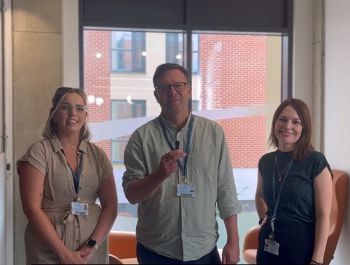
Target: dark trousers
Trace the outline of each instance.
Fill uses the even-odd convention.
[[[259,244],[257,254],[257,264],[309,264],[312,257],[314,244],[315,226],[314,224],[285,223],[284,223],[276,221],[275,228],[275,241],[279,243],[279,255],[275,255],[264,251],[265,240],[269,237],[271,230],[270,222],[266,222],[261,228],[259,235]]]
[[[183,261],[170,258],[160,255],[148,249],[141,244],[137,242],[137,256],[139,264],[220,264],[221,262],[220,256],[217,247],[216,247],[208,254],[197,260],[194,260],[185,262]]]

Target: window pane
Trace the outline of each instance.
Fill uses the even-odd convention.
[[[145,68],[145,60],[144,56],[145,48],[145,39],[144,32],[140,32],[113,31],[111,34],[111,54],[112,52],[111,63],[112,71],[127,72],[144,72]]]
[[[183,41],[184,37],[184,33],[166,33],[166,62],[172,63],[176,63],[182,65],[184,65],[184,60],[183,62],[184,54],[184,43]],[[198,55],[199,51],[198,34],[192,34],[192,73],[194,74],[198,73],[199,65],[199,57]]]
[[[166,62],[171,63],[176,63],[182,65],[183,65],[183,33],[166,33]]]
[[[123,163],[123,157],[125,148],[129,137],[121,137],[116,140],[112,140],[112,162],[115,163]]]
[[[199,108],[203,113],[208,114],[224,128],[225,134],[229,147],[238,195],[243,207],[243,212],[255,212],[254,199],[257,175],[257,163],[259,159],[267,150],[267,143],[273,110],[280,103],[281,93],[281,36],[260,35],[218,34],[199,33],[199,54],[200,58],[199,75],[192,75],[193,100],[198,100]]]
[[[146,113],[145,106],[145,100],[134,100],[128,99],[126,100],[112,100],[112,120],[119,120],[124,119],[141,117],[145,117]],[[128,136],[123,136],[116,139],[112,140],[112,162],[117,163],[123,163],[123,158],[124,152],[127,142],[129,138]]]

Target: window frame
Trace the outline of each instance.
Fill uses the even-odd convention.
[[[184,60],[184,56],[182,56],[182,58],[178,61],[176,61],[176,55],[180,53],[184,55],[184,34],[180,33],[172,32],[167,32],[166,35],[166,61],[172,63],[177,63],[181,65],[183,65]],[[193,33],[192,35],[192,74],[198,74],[200,67],[199,44],[199,34],[197,33]],[[182,37],[182,42],[180,39],[181,35]],[[194,42],[193,40],[197,40]]]
[[[186,54],[192,54],[191,40],[192,30],[197,30],[245,32],[268,33],[279,33],[283,35],[283,44],[282,59],[283,63],[282,78],[282,89],[281,100],[291,97],[293,90],[293,24],[294,0],[223,0],[219,1],[205,0],[175,0],[171,1],[157,0],[140,1],[136,0],[111,0],[107,1],[83,0],[79,0],[79,14],[80,76],[80,86],[84,88],[83,53],[83,34],[84,28],[95,27],[112,27],[133,29],[140,28],[158,30],[160,29],[183,30],[187,33],[186,46]],[[186,69],[192,69],[192,56],[188,56],[191,58],[186,58]]]

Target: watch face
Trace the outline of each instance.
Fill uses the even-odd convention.
[[[92,239],[89,239],[87,243],[89,247],[94,247],[96,244],[96,240]]]

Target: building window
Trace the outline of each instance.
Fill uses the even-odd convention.
[[[115,72],[145,72],[145,32],[135,32],[117,31],[113,31],[111,39],[112,41],[112,59],[111,57],[112,71]]]
[[[166,61],[169,63],[176,63],[182,65],[184,65],[183,59],[184,51],[184,41],[183,43],[184,34],[182,33],[166,33]],[[199,69],[199,34],[192,34],[192,74],[197,74]]]
[[[199,110],[200,105],[199,104],[199,100],[192,100],[191,109],[193,111],[199,111],[200,109]]]
[[[130,101],[124,100],[112,100],[112,119],[116,120],[141,117],[146,117],[146,100],[134,100]],[[129,136],[124,136],[116,139],[112,139],[112,163],[122,163],[123,161],[124,150],[129,139]]]

